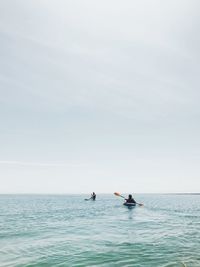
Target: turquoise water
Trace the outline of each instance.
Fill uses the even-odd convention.
[[[0,200],[0,267],[13,266],[17,267],[76,266],[102,266],[169,267],[177,266],[200,267],[200,195],[135,195],[136,200],[145,204],[145,207],[137,207],[130,209],[122,205],[123,200],[113,195],[97,195],[97,201],[84,201],[85,195],[58,196],[50,195],[1,195]]]

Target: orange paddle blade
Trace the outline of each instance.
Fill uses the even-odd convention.
[[[117,196],[120,196],[120,193],[116,192],[113,193]]]

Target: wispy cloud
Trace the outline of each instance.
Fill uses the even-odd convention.
[[[28,1],[24,0],[16,1],[1,0],[0,5],[0,153],[1,178],[8,187],[21,185],[17,181],[21,176],[30,177],[27,186],[35,185],[35,177],[40,178],[46,176],[46,185],[51,175],[52,180],[58,175],[78,178],[67,181],[67,186],[80,184],[82,175],[90,177],[84,186],[88,188],[92,185],[92,180],[99,173],[99,180],[103,186],[108,184],[107,175],[122,185],[127,182],[127,190],[131,184],[125,177],[124,172],[131,176],[140,178],[141,185],[133,182],[135,188],[140,187],[142,192],[145,184],[149,184],[148,179],[157,173],[158,177],[163,177],[163,168],[159,168],[158,157],[169,166],[172,155],[182,159],[182,167],[189,165],[186,155],[194,155],[199,160],[200,109],[199,102],[200,95],[199,84],[200,41],[199,34],[199,1],[194,0],[144,1],[97,1],[90,0],[56,1],[52,0]],[[151,167],[148,173],[142,173],[141,169],[147,169],[147,164],[144,160],[137,172],[133,165],[137,158],[152,160]],[[171,177],[180,172],[181,166],[176,163],[166,176]],[[195,160],[192,170],[199,176],[199,167]],[[121,167],[121,176],[116,179]],[[177,179],[176,183],[178,188],[180,183]],[[14,181],[9,183],[12,176]],[[62,190],[63,180],[60,184]],[[165,157],[171,153],[171,157]]]
[[[33,162],[17,161],[0,161],[0,164],[5,165],[13,165],[24,166],[28,166],[45,167],[59,167],[76,166],[81,166],[84,164],[74,163],[66,163],[62,162],[58,163],[42,162]]]

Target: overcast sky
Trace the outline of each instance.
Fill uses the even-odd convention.
[[[200,192],[200,187],[200,64],[200,2],[192,0],[129,0],[125,1],[111,0],[107,1],[81,0],[0,0],[0,7],[0,193],[88,193],[92,191],[110,193],[117,192]]]

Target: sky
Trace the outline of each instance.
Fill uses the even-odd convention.
[[[113,0],[106,1],[82,0],[1,0],[0,7],[0,193],[53,193],[57,194],[78,193],[111,193],[115,192],[148,193],[200,192],[200,104],[200,49],[200,2],[196,0],[170,0],[166,1],[156,0],[129,0],[125,1]]]

